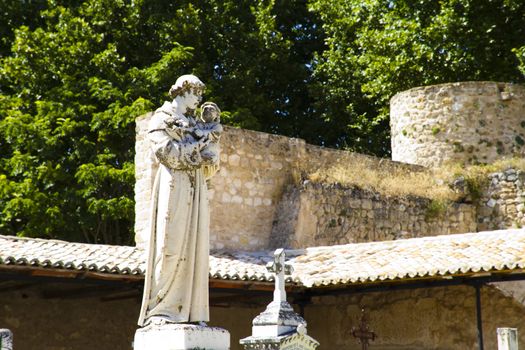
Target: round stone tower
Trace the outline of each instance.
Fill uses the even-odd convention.
[[[490,163],[502,158],[516,156],[521,157],[525,156],[525,86],[515,84],[491,82],[461,82],[414,88],[397,94],[390,100],[390,119],[392,142],[392,159],[396,161],[433,167],[449,162],[459,162],[467,164]]]

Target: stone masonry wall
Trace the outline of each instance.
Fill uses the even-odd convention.
[[[392,159],[397,161],[434,167],[446,162],[459,162],[467,164],[490,163],[504,156],[525,156],[525,86],[505,83],[487,82],[460,82],[415,88],[399,93],[391,99],[390,121],[392,140]]]
[[[300,187],[290,186],[279,205],[278,215],[272,233],[271,248],[288,247],[297,249],[307,247],[389,240],[446,234],[476,232],[476,208],[472,204],[454,203],[444,208],[436,208],[430,199],[414,197],[387,197],[374,192],[338,185],[306,182]]]
[[[268,249],[272,234],[282,211],[293,211],[295,208],[279,206],[288,185],[300,182],[301,173],[308,173],[337,164],[351,167],[356,162],[364,163],[371,167],[394,168],[407,166],[396,162],[344,151],[325,148],[306,144],[304,140],[240,129],[226,127],[221,142],[221,169],[211,180],[210,202],[211,210],[210,241],[212,248],[228,248],[248,250]],[[136,202],[136,216],[135,229],[137,245],[143,245],[148,227],[150,199],[155,163],[145,137],[145,132],[151,113],[137,119],[136,156],[135,160],[136,174],[135,198]],[[422,170],[418,167],[408,166],[415,171]],[[330,242],[334,244],[341,240],[333,238]],[[327,236],[326,243],[331,239]]]
[[[275,214],[276,202],[281,198],[284,185],[291,182],[293,170],[297,168],[297,163],[300,159],[300,154],[304,153],[305,141],[298,139],[291,139],[286,137],[226,127],[221,142],[221,169],[212,179],[210,185],[210,205],[211,209],[210,242],[212,248],[241,248],[245,250],[263,249],[267,246]],[[146,239],[145,234],[148,228],[151,190],[156,166],[145,135],[150,114],[137,119],[136,157],[135,162],[136,184],[135,189],[136,211],[135,231],[137,245],[141,246]]]
[[[358,350],[362,347],[351,334],[351,329],[358,324],[361,306],[369,310],[369,326],[378,336],[371,346],[374,350],[455,350],[476,349],[476,325],[474,288],[462,286],[368,293],[356,293],[344,296],[332,296],[314,297],[312,303],[305,306],[305,318],[308,323],[308,333],[321,343],[319,350],[339,349]],[[136,326],[141,299],[103,300],[99,297],[42,298],[42,294],[51,288],[55,290],[64,286],[48,284],[26,286],[17,290],[0,290],[0,326],[12,330],[14,334],[14,350],[113,350],[130,349]],[[524,307],[492,287],[483,287],[481,296],[483,317],[484,340],[486,349],[496,349],[496,327],[514,327],[519,329],[519,348],[525,347],[525,321],[523,317]],[[231,332],[231,350],[241,350],[238,340],[251,334],[251,320],[265,308],[260,302],[250,305],[238,303],[225,307],[211,307],[211,325],[225,328]]]
[[[376,350],[455,350],[478,349],[476,322],[475,291],[473,287],[456,286],[450,287],[368,293],[357,293],[344,296],[328,296],[314,299],[312,305],[305,308],[309,334],[321,343],[320,349],[339,349],[358,350],[362,347],[351,334],[351,329],[359,324],[360,308],[365,307],[368,312],[370,329],[376,333],[377,339],[371,343],[370,348]],[[509,327],[518,328],[519,344],[520,349],[525,346],[524,318],[520,314],[524,307],[510,298],[504,297],[498,289],[484,286],[481,290],[481,300],[484,340],[485,349],[497,349],[496,328],[501,327]]]
[[[489,177],[490,185],[479,201],[472,203],[452,203],[444,210],[430,199],[405,196],[396,198],[358,189],[338,185],[307,182],[304,175],[323,169],[328,172],[331,167],[352,167],[356,164],[370,168],[380,168],[386,173],[400,167],[416,172],[425,168],[349,152],[305,144],[304,140],[227,127],[221,141],[221,171],[211,179],[210,201],[212,217],[210,230],[212,248],[227,248],[247,250],[259,250],[281,246],[295,248],[318,245],[328,245],[416,237],[524,226],[525,189],[524,174],[511,169]],[[148,120],[148,115],[137,120],[136,164],[136,236],[138,245],[143,244],[148,226],[150,199],[155,163],[144,136]]]
[[[501,229],[513,227],[519,228],[525,226],[525,174],[523,171],[510,168],[504,171],[493,173],[489,175],[488,186],[482,193],[477,211],[478,231]]]

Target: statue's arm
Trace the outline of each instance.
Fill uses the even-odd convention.
[[[166,127],[164,120],[167,115],[163,113],[155,113],[150,121],[148,131],[148,137],[153,151],[159,162],[171,169],[184,169],[197,166],[200,162],[199,148],[199,144],[195,142],[178,142],[168,135],[165,129]]]

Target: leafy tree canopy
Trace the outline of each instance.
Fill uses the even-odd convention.
[[[119,244],[132,242],[133,194],[134,121],[136,117],[154,109],[166,99],[169,87],[179,75],[191,72],[201,77],[208,85],[207,97],[219,104],[224,111],[223,120],[231,125],[305,138],[308,142],[379,155],[389,154],[388,99],[396,93],[415,86],[461,80],[523,81],[525,70],[525,3],[515,0],[420,0],[416,1],[356,0],[38,0],[0,0],[0,229],[0,233]]]
[[[520,74],[515,49],[525,45],[525,1],[515,0],[313,0],[310,7],[323,19],[323,27],[326,32],[328,48],[316,57],[315,74],[318,82],[317,89],[320,96],[315,101],[315,108],[324,118],[338,124],[347,123],[337,137],[352,148],[379,154],[388,154],[390,146],[388,122],[389,99],[396,93],[413,87],[454,81],[485,80],[523,82],[524,76]],[[520,52],[523,60],[523,48]]]
[[[311,73],[307,65],[320,42],[310,13],[302,1],[254,1],[78,0],[27,0],[27,9],[17,1],[1,0],[6,17],[1,20],[8,25],[0,49],[0,220],[0,233],[63,238],[91,242],[132,243],[133,195],[134,119],[160,105],[178,75],[192,72],[208,81],[208,97],[225,109],[224,120],[233,125],[290,134],[299,133],[308,118],[306,90]]]

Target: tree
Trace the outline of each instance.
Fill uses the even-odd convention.
[[[514,51],[520,63],[518,68],[525,77],[525,46],[523,46],[521,47],[514,50]]]
[[[442,1],[422,0],[417,1],[399,0],[313,0],[310,7],[322,18],[327,37],[328,49],[318,55],[315,67],[316,87],[319,93],[316,100],[316,109],[330,122],[347,125],[338,136],[341,142],[356,150],[383,155],[389,154],[388,104],[391,97],[398,92],[417,86],[448,82],[474,80],[489,80],[523,82],[524,78],[519,72],[517,59],[512,49],[525,45],[525,5],[524,1],[502,0],[446,0]]]
[[[142,0],[136,1],[114,0],[48,0],[32,7],[32,12],[22,16],[3,43],[11,48],[0,56],[0,183],[0,233],[119,244],[132,242],[133,198],[134,119],[160,105],[170,86],[179,75],[190,72],[210,78],[208,96],[225,110],[224,120],[233,125],[298,135],[307,117],[307,85],[310,73],[307,65],[317,44],[316,27],[309,24],[311,20],[304,1],[224,1],[210,0],[192,1]],[[17,6],[6,8],[10,19],[18,18],[23,9]]]
[[[159,89],[168,87],[173,77],[189,69],[186,63],[192,56],[191,49],[172,42],[164,46],[164,51],[154,50],[161,38],[143,34],[153,31],[149,23],[139,22],[141,8],[119,1],[89,1],[84,3],[65,6],[50,2],[47,10],[41,12],[44,25],[35,29],[23,25],[16,30],[11,54],[2,60],[0,71],[1,92],[0,99],[0,148],[2,155],[0,166],[0,233],[27,236],[38,236],[107,243],[130,243],[133,219],[133,162],[134,118],[152,109],[161,100]],[[143,53],[133,55],[129,52]]]
[[[191,2],[181,10],[184,16],[177,16],[164,23],[193,29],[190,34],[180,29],[173,39],[184,45],[192,46],[195,50],[193,65],[198,76],[213,78],[208,81],[210,95],[226,112],[223,119],[225,123],[240,127],[298,137],[303,137],[312,142],[316,142],[318,135],[317,123],[315,113],[311,110],[308,86],[311,80],[311,63],[314,53],[323,48],[322,31],[317,24],[317,16],[308,11],[306,0],[239,0],[235,1],[203,0]]]
[[[11,45],[14,37],[14,30],[20,26],[25,25],[34,29],[43,23],[39,14],[41,10],[45,9],[46,5],[46,0],[28,0],[24,1],[0,0],[0,7],[2,15],[0,18],[0,58],[9,54]]]
[[[525,69],[525,2],[514,0],[417,0],[119,0],[0,0],[0,122],[0,233],[108,243],[132,243],[133,197],[134,118],[162,104],[170,86],[180,74],[195,73],[208,84],[207,98],[222,106],[224,122],[231,125],[302,138],[311,143],[348,149],[383,156],[389,154],[388,100],[396,93],[414,86],[461,80],[493,80],[523,82]]]

